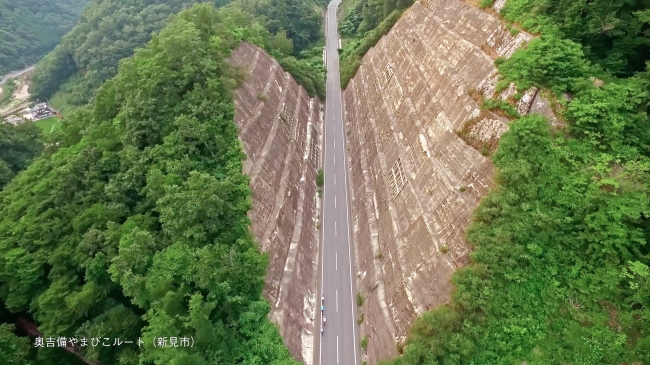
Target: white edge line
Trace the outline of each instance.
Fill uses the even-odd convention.
[[[325,208],[326,204],[323,204],[322,221],[323,222],[321,230],[321,251],[320,249],[321,257],[321,280],[320,284],[321,288],[321,296],[324,296],[324,250],[325,246],[324,233],[325,232],[324,228]],[[326,142],[326,137],[328,133],[326,125],[327,119],[327,113],[325,113],[325,119],[323,127],[323,153],[322,162],[324,172],[326,168],[326,164],[324,163],[327,149]],[[322,365],[322,335],[319,341],[319,354],[318,365]],[[318,314],[320,321],[322,321],[322,313]],[[328,17],[326,24],[329,26],[329,12]],[[324,53],[327,54],[327,46]],[[325,64],[326,70],[327,68],[327,64]],[[327,81],[326,83],[326,89],[327,87]],[[327,102],[325,106],[327,107]],[[356,358],[355,363],[356,365]],[[328,7],[329,10],[329,4]],[[355,350],[356,353],[356,347]]]

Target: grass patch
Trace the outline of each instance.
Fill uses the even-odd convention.
[[[360,307],[363,305],[364,301],[363,295],[359,292],[358,291],[356,298],[357,306]]]
[[[57,116],[54,116],[34,122],[33,123],[42,129],[43,133],[47,135],[51,133],[59,127],[61,123],[61,121]]]
[[[316,183],[319,188],[322,188],[324,184],[324,173],[323,169],[319,169],[317,173],[316,179]]]
[[[366,351],[368,346],[369,338],[368,336],[364,336],[361,340],[361,348],[365,351]]]
[[[494,112],[499,115],[510,118],[520,118],[521,116],[515,107],[509,103],[503,100],[497,99],[487,99],[483,101],[482,106],[483,108]]]

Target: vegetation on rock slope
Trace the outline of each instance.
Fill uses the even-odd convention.
[[[0,76],[12,71],[35,63],[55,46],[59,42],[60,38],[74,26],[80,13],[89,0],[22,0],[20,1],[0,1]]]
[[[80,348],[84,357],[105,364],[294,364],[276,328],[267,318],[269,304],[261,296],[268,257],[259,253],[250,232],[247,212],[251,204],[248,177],[241,172],[243,155],[234,121],[233,91],[244,77],[224,60],[243,39],[269,49],[278,40],[255,17],[233,5],[216,10],[212,4],[200,4],[180,13],[144,48],[120,63],[118,74],[101,86],[92,105],[76,109],[51,136],[56,143],[0,192],[0,297],[6,309],[0,310],[0,317],[21,316],[36,323],[44,337],[103,337],[136,340],[141,336],[145,345]],[[70,364],[70,354],[59,348],[29,348],[5,326],[0,326],[0,353],[18,364]],[[156,348],[150,346],[154,336],[194,337],[194,347]]]
[[[201,0],[175,0],[160,2],[141,0],[122,1],[92,0],[85,10],[79,22],[72,31],[64,36],[60,45],[37,65],[32,81],[33,98],[38,99],[52,98],[58,90],[62,90],[53,101],[64,106],[79,106],[88,102],[102,83],[116,74],[119,61],[132,55],[136,49],[145,45],[167,22],[170,16]],[[279,60],[310,93],[324,96],[324,91],[321,68],[313,59],[320,60],[321,49],[314,51],[314,44],[322,39],[321,20],[318,8],[315,1],[277,0],[266,2],[255,0],[236,1],[238,7],[258,16],[265,15],[258,21],[273,33],[288,38],[291,42],[290,46],[285,42],[283,51],[290,51]],[[219,7],[227,4],[229,0],[210,0]]]
[[[544,116],[533,114],[512,122],[493,157],[497,170],[497,187],[480,203],[466,237],[474,247],[471,265],[458,271],[452,279],[456,287],[451,304],[426,313],[415,321],[407,342],[401,348],[403,355],[386,364],[650,364],[650,181],[647,176],[650,171],[650,71],[638,72],[640,61],[648,63],[648,55],[642,45],[648,40],[647,23],[638,26],[635,34],[623,20],[635,17],[642,19],[647,12],[638,1],[635,9],[627,2],[596,1],[577,18],[570,1],[543,1],[509,0],[504,11],[509,16],[518,13],[513,9],[538,9],[509,19],[522,21],[525,25],[544,24],[549,32],[506,60],[498,60],[497,65],[505,80],[515,83],[520,91],[532,85],[552,91],[553,99],[567,124],[565,130],[553,131]],[[605,35],[592,28],[605,14],[616,26]],[[573,100],[567,103],[559,94],[572,92]],[[642,60],[631,59],[637,46]],[[556,10],[572,8],[572,13],[563,15]],[[594,82],[593,75],[602,79],[604,84]],[[609,51],[606,44],[617,44]]]

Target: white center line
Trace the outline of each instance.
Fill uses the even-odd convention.
[[[337,289],[335,293],[336,297],[335,299],[336,301],[336,312],[338,312],[338,291]]]
[[[334,139],[333,142],[334,148],[336,148],[336,139]]]
[[[339,338],[337,335],[337,365],[339,362],[339,340],[338,342]]]
[[[336,158],[337,157],[333,156],[333,164],[336,165]]]

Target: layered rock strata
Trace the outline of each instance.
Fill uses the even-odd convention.
[[[297,84],[288,73],[284,72],[278,63],[261,49],[248,43],[242,43],[229,57],[230,63],[247,68],[248,77],[235,93],[235,118],[242,144],[247,157],[243,171],[250,176],[253,206],[249,214],[252,224],[252,231],[262,250],[270,255],[264,294],[272,306],[271,319],[279,325],[281,333],[293,357],[308,364],[312,362],[313,334],[313,324],[315,300],[317,254],[319,241],[317,223],[319,209],[317,196],[316,175],[321,164],[322,104],[317,98],[310,98],[305,89]]]
[[[353,233],[358,273],[358,289],[364,295],[362,335],[370,338],[366,354],[369,365],[397,354],[397,344],[403,342],[416,316],[449,301],[452,289],[450,278],[456,269],[468,263],[470,247],[464,237],[472,215],[480,200],[493,186],[493,167],[485,152],[468,142],[461,131],[482,143],[493,146],[508,127],[505,119],[481,109],[472,93],[493,98],[498,75],[493,60],[497,57],[507,57],[532,38],[522,31],[514,37],[497,17],[457,0],[429,0],[415,3],[363,59],[361,66],[344,93],[345,117],[349,150]],[[537,92],[527,92],[519,108],[529,110]]]

